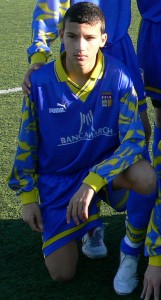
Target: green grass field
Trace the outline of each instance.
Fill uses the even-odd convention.
[[[147,259],[142,256],[140,260],[139,271],[140,284],[134,294],[126,297],[117,296],[114,292],[112,286],[113,278],[117,269],[119,261],[119,247],[120,241],[124,233],[124,214],[118,214],[104,204],[101,209],[103,219],[105,226],[105,241],[108,247],[108,255],[106,259],[92,261],[88,259],[79,251],[80,257],[78,265],[77,274],[74,280],[68,283],[64,284],[53,283],[45,267],[41,249],[41,239],[40,235],[32,232],[23,222],[21,218],[21,205],[14,193],[10,191],[5,182],[12,165],[17,142],[17,136],[20,117],[22,98],[22,92],[0,95],[0,192],[0,232],[1,236],[0,251],[0,300],[50,300],[115,300],[120,299],[135,300],[139,299],[142,288],[143,275],[147,264]],[[26,55],[26,48],[30,45],[31,32],[30,25],[32,16],[32,12],[36,2],[32,0],[1,0],[1,5],[0,16],[1,20],[0,27],[1,38],[0,55],[1,59],[0,72],[0,90],[18,87],[20,87],[23,79],[24,73],[28,70],[28,65]],[[130,32],[135,46],[138,29],[139,15],[134,0],[132,4],[133,16]],[[153,119],[153,111],[149,103],[149,111],[151,123]],[[55,46],[55,56],[58,51],[59,45],[58,41]]]

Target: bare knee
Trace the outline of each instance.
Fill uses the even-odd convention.
[[[60,270],[52,269],[51,266],[50,268],[46,262],[45,263],[47,268],[49,272],[51,279],[55,282],[66,282],[72,280],[74,278],[76,271],[76,265],[75,268],[70,268],[70,270],[66,270],[62,269],[64,270],[58,269]]]
[[[156,189],[157,182],[157,178],[156,173],[154,169],[150,164],[149,162],[143,159],[142,159],[129,168],[126,173],[126,177],[130,184],[130,188],[134,190],[139,193],[144,194],[148,194],[153,193]]]
[[[60,281],[62,282],[71,280],[75,275],[78,257],[77,245],[75,239],[67,244],[58,249],[45,258],[45,263],[51,277],[54,281]]]

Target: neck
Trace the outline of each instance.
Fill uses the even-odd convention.
[[[80,86],[81,87],[83,87],[90,77],[90,76],[92,72],[91,70],[91,72],[84,74],[80,72],[81,73],[77,73],[73,72],[67,73],[69,78],[74,82]]]
[[[63,66],[67,74],[70,79],[81,87],[83,87],[86,82],[87,82],[90,77],[91,73],[92,73],[94,68],[95,68],[96,62],[95,60],[92,65],[91,63],[89,68],[89,66],[82,67],[79,68],[67,63],[66,61],[66,57],[64,57],[63,60]]]

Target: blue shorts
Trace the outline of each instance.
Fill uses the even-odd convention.
[[[71,217],[71,223],[67,225],[66,216],[66,210],[69,203],[69,198],[66,204],[61,202],[59,203],[53,200],[47,203],[47,205],[40,205],[41,213],[43,222],[44,230],[43,235],[42,233],[43,245],[42,249],[45,257],[49,255],[56,250],[61,247],[68,243],[74,239],[78,241],[91,229],[102,225],[102,222],[100,216],[100,204],[97,195],[92,202],[89,209],[89,217],[87,221],[83,223],[80,220],[80,225],[75,224]]]
[[[141,69],[143,69],[144,75],[144,79],[146,92],[148,97],[155,99],[159,101],[161,101],[161,23],[154,23],[143,19],[141,23],[138,39],[137,50],[139,62]]]
[[[68,243],[74,239],[78,241],[91,229],[102,225],[102,222],[100,216],[100,200],[103,200],[117,211],[126,211],[126,202],[128,198],[128,191],[123,189],[115,191],[112,190],[112,182],[106,186],[98,193],[96,195],[92,201],[89,208],[89,217],[87,221],[83,223],[80,220],[80,225],[75,224],[71,217],[71,223],[67,225],[66,218],[66,208],[69,202],[69,199],[65,205],[61,203],[59,204],[54,201],[50,201],[47,205],[40,206],[43,221],[44,231],[42,235],[43,243],[43,248],[42,246],[44,257],[46,257],[56,250]]]
[[[139,103],[139,110],[140,112],[146,110],[147,106],[145,98],[146,98],[145,87],[144,89],[144,84],[137,57],[136,53],[131,40],[128,34],[127,33],[124,37],[114,44],[108,45],[101,49],[104,54],[108,54],[120,60],[125,64],[127,68],[134,85],[138,97]]]

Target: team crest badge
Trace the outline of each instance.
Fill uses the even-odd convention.
[[[113,93],[108,92],[104,92],[104,94],[103,92],[101,96],[102,102],[102,107],[111,107],[113,103],[112,94]]]

